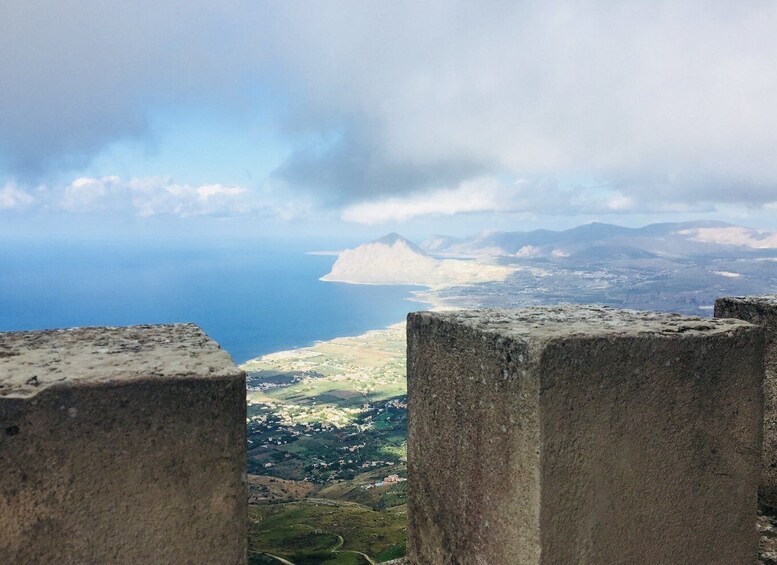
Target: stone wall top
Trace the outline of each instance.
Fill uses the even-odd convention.
[[[755,304],[762,304],[766,306],[777,306],[777,293],[772,295],[750,296],[741,296],[725,297],[718,299],[722,301]]]
[[[140,380],[160,377],[173,378],[177,376],[206,378],[236,376],[242,373],[233,363],[228,353],[194,324],[170,324],[166,325],[142,325],[126,327],[93,327],[53,330],[0,333],[0,397],[31,397],[52,386],[90,384]]]
[[[616,309],[603,306],[573,305],[531,307],[516,309],[489,309],[442,312],[418,312],[409,314],[416,324],[436,320],[463,325],[478,331],[516,339],[538,341],[579,336],[590,337],[656,336],[661,337],[710,335],[749,327],[750,323],[729,319],[712,319],[686,316],[678,314]]]

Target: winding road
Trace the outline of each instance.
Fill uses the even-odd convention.
[[[287,560],[281,557],[271,554],[265,552],[263,554],[270,557],[275,559],[281,563],[285,565],[295,565],[294,563]]]
[[[365,558],[370,565],[378,565],[378,562],[372,559],[371,557],[364,553],[358,551],[352,550],[341,550],[337,552],[347,552],[354,553],[360,555]]]
[[[333,554],[340,553],[354,553],[361,556],[371,565],[379,565],[377,561],[376,561],[368,555],[362,552],[354,550],[343,550],[339,549],[344,545],[344,538],[338,534],[335,534],[339,541],[330,550]],[[293,562],[278,556],[265,552],[260,553],[272,558],[285,565],[295,565]],[[261,552],[253,552],[257,554]]]

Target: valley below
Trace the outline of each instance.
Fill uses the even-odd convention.
[[[404,555],[406,542],[407,412],[404,322],[358,336],[338,338],[302,348],[265,355],[246,362],[248,414],[248,472],[250,515],[249,552],[251,563],[335,564],[352,565],[383,562]],[[721,224],[660,224],[633,229],[594,223],[562,232],[539,231],[482,234],[464,239],[438,237],[417,246],[396,233],[340,254],[330,273],[321,279],[336,284],[409,284],[427,287],[413,292],[407,310],[528,306],[563,303],[588,303],[643,310],[671,311],[698,316],[711,316],[714,300],[719,296],[777,293],[777,241],[772,234]]]
[[[355,564],[381,562],[404,555],[406,532],[406,400],[404,323],[354,337],[340,338],[304,348],[264,356],[245,363],[248,393],[248,472],[250,516],[249,551],[250,563],[278,563],[276,556],[296,564]]]

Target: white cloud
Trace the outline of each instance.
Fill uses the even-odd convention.
[[[148,135],[149,116],[172,108],[182,113],[193,107],[231,119],[266,110],[296,155],[276,171],[292,189],[306,188],[344,208],[343,218],[368,224],[429,214],[515,209],[540,211],[550,209],[542,200],[498,190],[460,188],[485,177],[535,178],[580,176],[601,178],[611,189],[597,192],[580,186],[559,193],[552,209],[565,214],[587,209],[605,212],[688,211],[722,202],[757,207],[777,200],[777,105],[773,104],[777,85],[777,3],[761,0],[726,3],[696,0],[608,2],[420,2],[269,2],[245,0],[134,3],[118,1],[62,0],[58,2],[5,2],[0,13],[0,77],[14,77],[0,88],[0,149],[14,176],[55,169],[62,159],[89,158],[117,140]],[[74,187],[63,205],[75,209],[116,205],[119,192],[143,213],[204,214],[240,208],[241,195],[221,192],[203,201],[196,186],[147,192],[104,184]],[[229,21],[230,34],[216,31]]]
[[[0,188],[0,210],[8,210],[25,208],[33,204],[35,198],[27,192],[19,188],[13,183],[9,182],[4,186]]]
[[[608,208],[614,211],[629,211],[635,209],[635,202],[634,198],[623,195],[621,192],[617,192],[607,200],[607,208]]]
[[[174,183],[171,179],[151,177],[130,179],[126,181],[116,176],[105,176],[100,178],[82,177],[76,179],[65,188],[59,203],[60,207],[69,212],[86,213],[108,211],[128,211],[143,217],[163,215],[172,215],[182,217],[211,215],[237,215],[249,213],[254,210],[247,189],[242,187],[230,187],[219,184],[196,186]]]
[[[461,213],[498,211],[504,209],[508,202],[507,189],[492,177],[463,182],[457,188],[437,190],[432,192],[399,197],[391,197],[347,206],[343,211],[341,216],[344,221],[369,225],[394,221],[405,221],[415,217],[427,215],[442,215],[447,216]]]
[[[534,2],[477,4],[469,2],[424,3],[409,10],[400,5],[339,10],[328,4],[321,12],[287,2],[279,30],[294,23],[300,34],[278,34],[290,73],[301,83],[306,107],[293,124],[300,129],[344,131],[347,151],[329,151],[314,164],[302,159],[297,169],[329,189],[344,191],[355,200],[365,200],[377,185],[385,194],[431,189],[484,175],[505,174],[521,179],[581,174],[597,176],[622,194],[608,206],[614,211],[681,210],[725,201],[758,205],[774,200],[777,189],[777,111],[773,94],[777,89],[777,39],[777,3],[749,0],[735,5],[683,0],[675,2]],[[439,182],[440,170],[456,163],[466,163],[455,182]]]
[[[464,181],[454,187],[398,196],[384,197],[348,205],[342,210],[341,219],[348,222],[370,225],[392,222],[402,222],[421,216],[450,216],[463,213],[538,213],[552,215],[596,214],[600,215],[645,212],[671,213],[707,210],[706,206],[677,203],[655,202],[624,195],[622,191],[598,185],[590,186],[579,185],[562,186],[554,180],[541,178],[535,181],[521,180],[511,183],[500,177],[486,176]]]
[[[114,176],[106,176],[99,178],[80,177],[76,179],[65,188],[60,203],[61,208],[70,212],[88,212],[119,208],[120,204],[115,197],[123,193],[123,187],[119,178]]]

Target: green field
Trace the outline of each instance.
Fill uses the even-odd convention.
[[[250,506],[249,548],[253,557],[262,552],[280,556],[298,565],[310,563],[358,563],[367,562],[364,558],[350,551],[362,552],[379,562],[395,558],[404,554],[406,534],[406,506],[398,506],[386,511],[376,511],[356,503],[326,499],[311,498],[300,501],[282,504]]]
[[[404,327],[400,325],[351,338],[341,338],[302,349],[264,356],[244,364],[248,387],[248,460],[250,507],[249,557],[251,563],[282,563],[275,556],[296,564],[326,564],[355,565],[386,561],[404,555],[406,535],[406,392]],[[400,477],[385,482],[388,476]]]

